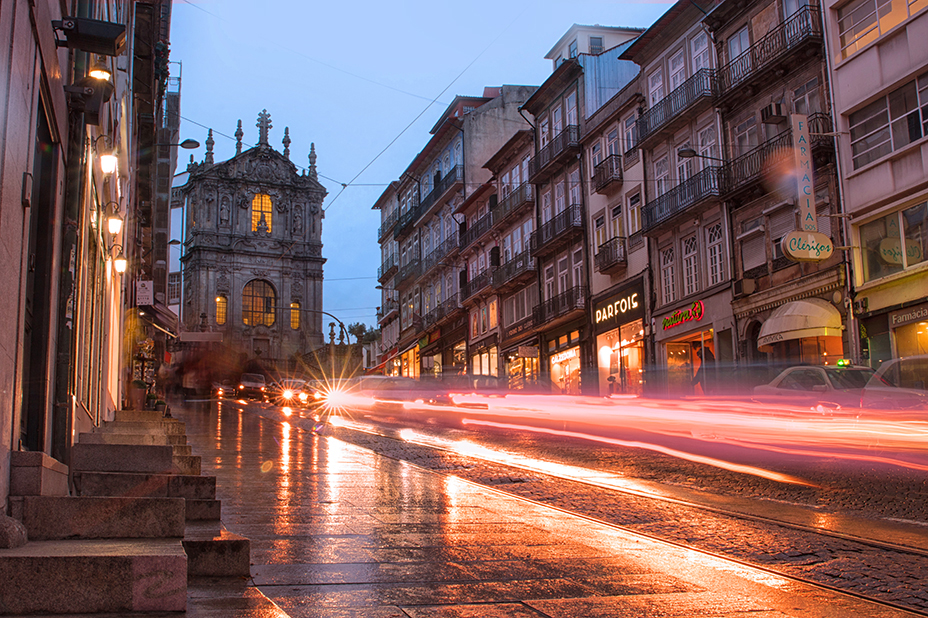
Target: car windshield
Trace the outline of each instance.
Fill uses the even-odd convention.
[[[863,368],[827,368],[826,371],[829,378],[836,389],[840,390],[861,389],[865,387],[870,379],[874,374],[873,369]]]
[[[265,381],[263,374],[255,374],[245,373],[247,374],[242,374],[241,381],[246,382],[244,381],[251,382],[258,382],[262,383]]]

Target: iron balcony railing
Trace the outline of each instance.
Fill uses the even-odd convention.
[[[646,232],[695,205],[711,197],[718,197],[723,176],[722,167],[711,166],[704,169],[671,189],[647,204],[643,211],[643,228]]]
[[[702,100],[713,100],[718,94],[717,75],[714,69],[702,68],[640,116],[637,121],[638,141],[635,146],[640,146],[649,138],[678,123],[687,121],[692,117],[685,113]]]
[[[616,237],[607,241],[600,246],[595,256],[595,266],[599,272],[606,272],[618,266],[627,264],[626,239],[623,237]]]
[[[471,280],[462,285],[460,297],[462,302],[490,285],[491,281],[491,271],[488,269],[477,275]]]
[[[496,207],[492,211],[495,225],[503,222],[508,215],[521,209],[523,206],[534,202],[534,185],[527,182],[522,184],[499,202]]]
[[[457,248],[458,244],[458,238],[457,233],[454,233],[440,244],[432,251],[428,254],[422,262],[422,274],[425,275],[433,268],[439,264],[452,250]]]
[[[459,249],[463,250],[489,231],[493,225],[493,212],[491,211],[473,223],[473,225],[460,234]]]
[[[463,181],[463,165],[458,165],[453,167],[449,171],[430,192],[421,200],[420,207],[423,213],[426,211],[439,200],[455,183]]]
[[[722,188],[723,195],[729,195],[762,180],[765,174],[774,166],[783,161],[784,157],[790,157],[794,143],[791,129],[786,129],[777,135],[744,154],[728,162],[724,168],[724,182]],[[825,114],[817,112],[807,116],[812,149],[834,146],[834,141],[831,135],[832,127],[831,118]]]
[[[419,277],[421,273],[421,263],[417,257],[411,260],[405,265],[399,268],[396,278],[397,285],[409,280],[410,279]]]
[[[378,271],[378,281],[382,283],[387,278],[394,272],[397,267],[395,256],[391,255],[384,261]]]
[[[399,312],[399,302],[394,299],[387,299],[383,305],[379,317],[379,321],[383,322]]]
[[[594,191],[599,192],[614,183],[621,183],[623,179],[623,170],[620,156],[616,154],[608,156],[601,162],[594,167],[592,179]]]
[[[820,8],[813,6],[804,6],[787,19],[784,23],[769,32],[747,50],[719,70],[719,80],[720,96],[724,97],[733,88],[759,75],[768,67],[805,42],[814,39],[822,39],[822,22]]]
[[[568,125],[539,150],[537,155],[529,160],[529,172],[530,182],[535,183],[541,182],[554,171],[553,164],[557,163],[564,155],[577,151],[580,147],[579,140],[579,125]]]
[[[582,232],[583,224],[580,204],[573,204],[544,224],[530,236],[530,246],[532,254],[536,255],[560,239],[571,237],[577,232]]]
[[[427,329],[439,323],[446,318],[456,313],[461,307],[458,298],[455,296],[444,301],[428,312],[423,318],[423,328]]]
[[[733,193],[760,180],[765,171],[780,160],[777,155],[791,151],[792,146],[791,131],[786,129],[774,137],[749,151],[743,155],[733,159],[724,166],[724,181],[722,191],[724,195]]]
[[[583,310],[585,306],[585,302],[588,295],[586,286],[575,286],[558,295],[544,301],[533,309],[536,324],[542,324],[556,318],[567,314],[575,310]]]
[[[493,286],[498,287],[502,286],[523,274],[535,271],[535,261],[531,256],[530,251],[525,251],[514,256],[493,272]]]
[[[393,210],[382,220],[382,224],[378,230],[378,239],[382,240],[386,234],[390,232],[398,221],[399,215],[398,210]]]
[[[399,238],[412,228],[413,224],[420,218],[422,211],[418,202],[419,201],[415,201],[410,206],[408,210],[399,215],[399,218],[396,226],[394,229],[394,239]]]

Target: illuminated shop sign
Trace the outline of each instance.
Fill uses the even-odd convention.
[[[594,304],[593,311],[593,321],[596,326],[613,326],[630,322],[644,317],[643,295],[643,285],[639,283],[634,286],[624,289],[602,301]]]
[[[555,354],[550,357],[550,361],[555,364],[564,362],[572,359],[578,357],[578,348],[575,347]]]
[[[687,322],[694,321],[698,321],[702,319],[704,315],[704,303],[700,300],[696,300],[690,307],[683,309],[679,309],[669,316],[663,318],[662,325],[663,329],[666,330]]]

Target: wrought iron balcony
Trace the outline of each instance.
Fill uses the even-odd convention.
[[[457,297],[452,297],[441,303],[427,313],[423,318],[423,329],[428,329],[441,323],[456,314],[461,308],[460,304]]]
[[[683,123],[690,122],[701,106],[711,105],[718,92],[718,83],[716,70],[705,68],[697,72],[640,116],[637,121],[638,142],[634,145],[641,148],[648,142],[675,129]]]
[[[534,185],[527,182],[522,184],[499,202],[496,207],[492,210],[494,225],[499,225],[505,221],[511,215],[522,211],[523,207],[534,203]]]
[[[459,184],[463,184],[463,165],[457,165],[450,170],[429,193],[421,200],[420,207],[423,214],[426,214],[432,206],[442,201],[442,199],[449,190]]]
[[[614,188],[621,185],[623,178],[623,170],[620,156],[616,154],[608,156],[594,168],[592,180],[594,191],[598,193],[603,193],[606,188],[611,186]]]
[[[808,45],[822,45],[822,23],[820,7],[803,6],[779,26],[769,32],[747,50],[719,70],[719,101],[726,100],[737,94],[744,86],[759,85],[765,80],[770,72],[786,63],[794,52]]]
[[[504,263],[493,272],[492,282],[497,291],[502,293],[514,287],[519,283],[529,280],[535,277],[536,273],[535,269],[536,265],[535,259],[531,257],[530,251],[525,251],[514,256],[508,261]]]
[[[417,256],[415,259],[411,259],[407,264],[399,268],[395,281],[395,286],[398,286],[412,279],[417,278],[421,275],[421,263]]]
[[[462,302],[476,294],[490,285],[492,279],[490,270],[488,269],[482,272],[466,283],[461,288],[460,297]]]
[[[578,203],[568,207],[549,221],[545,223],[530,235],[530,248],[533,256],[545,255],[555,251],[575,238],[582,233],[583,225],[581,207]]]
[[[531,183],[536,184],[543,182],[557,170],[557,164],[562,162],[571,155],[575,154],[580,151],[579,130],[579,125],[568,125],[539,150],[537,155],[529,160],[529,179]]]
[[[408,210],[399,215],[399,218],[397,224],[394,229],[394,239],[404,236],[411,231],[415,222],[421,217],[422,211],[418,202],[414,202],[409,208]]]
[[[587,288],[583,286],[576,286],[550,299],[544,301],[534,308],[533,313],[537,324],[542,324],[571,313],[577,310],[583,311],[585,307],[585,302],[588,295]]]
[[[393,317],[398,316],[399,310],[399,302],[394,299],[387,299],[384,303],[379,314],[379,321],[381,324],[388,321]]]
[[[706,200],[720,195],[721,181],[724,175],[721,167],[712,166],[704,169],[650,202],[643,208],[643,230],[647,232],[700,203]]]
[[[399,214],[398,210],[393,210],[382,220],[382,224],[378,230],[378,240],[383,240],[386,235],[392,231],[399,218]]]
[[[791,129],[787,129],[748,152],[728,162],[724,168],[724,181],[722,187],[722,197],[730,198],[762,181],[767,173],[786,157],[792,157],[793,139]],[[814,113],[808,116],[808,125],[813,153],[818,150],[834,149],[834,139],[827,134],[832,132],[831,117],[822,113]]]
[[[476,221],[460,235],[459,247],[462,251],[473,243],[485,234],[489,232],[493,225],[493,211],[491,211]]]
[[[605,273],[609,273],[627,264],[626,238],[622,237],[616,237],[607,241],[600,246],[595,256],[595,265],[598,272]]]
[[[398,266],[394,255],[391,255],[386,259],[378,270],[378,282],[382,283],[393,274],[397,271]]]
[[[454,233],[440,244],[432,251],[428,254],[422,262],[422,276],[426,275],[436,266],[442,263],[443,259],[449,255],[454,250],[458,248],[458,238],[457,233]]]

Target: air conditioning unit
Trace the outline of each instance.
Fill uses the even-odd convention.
[[[736,280],[733,283],[733,294],[736,296],[744,296],[749,295],[756,291],[756,281],[752,278],[748,278],[744,279]]]
[[[768,105],[761,110],[761,119],[763,124],[778,124],[785,121],[787,116],[783,105],[779,103],[773,103]]]

